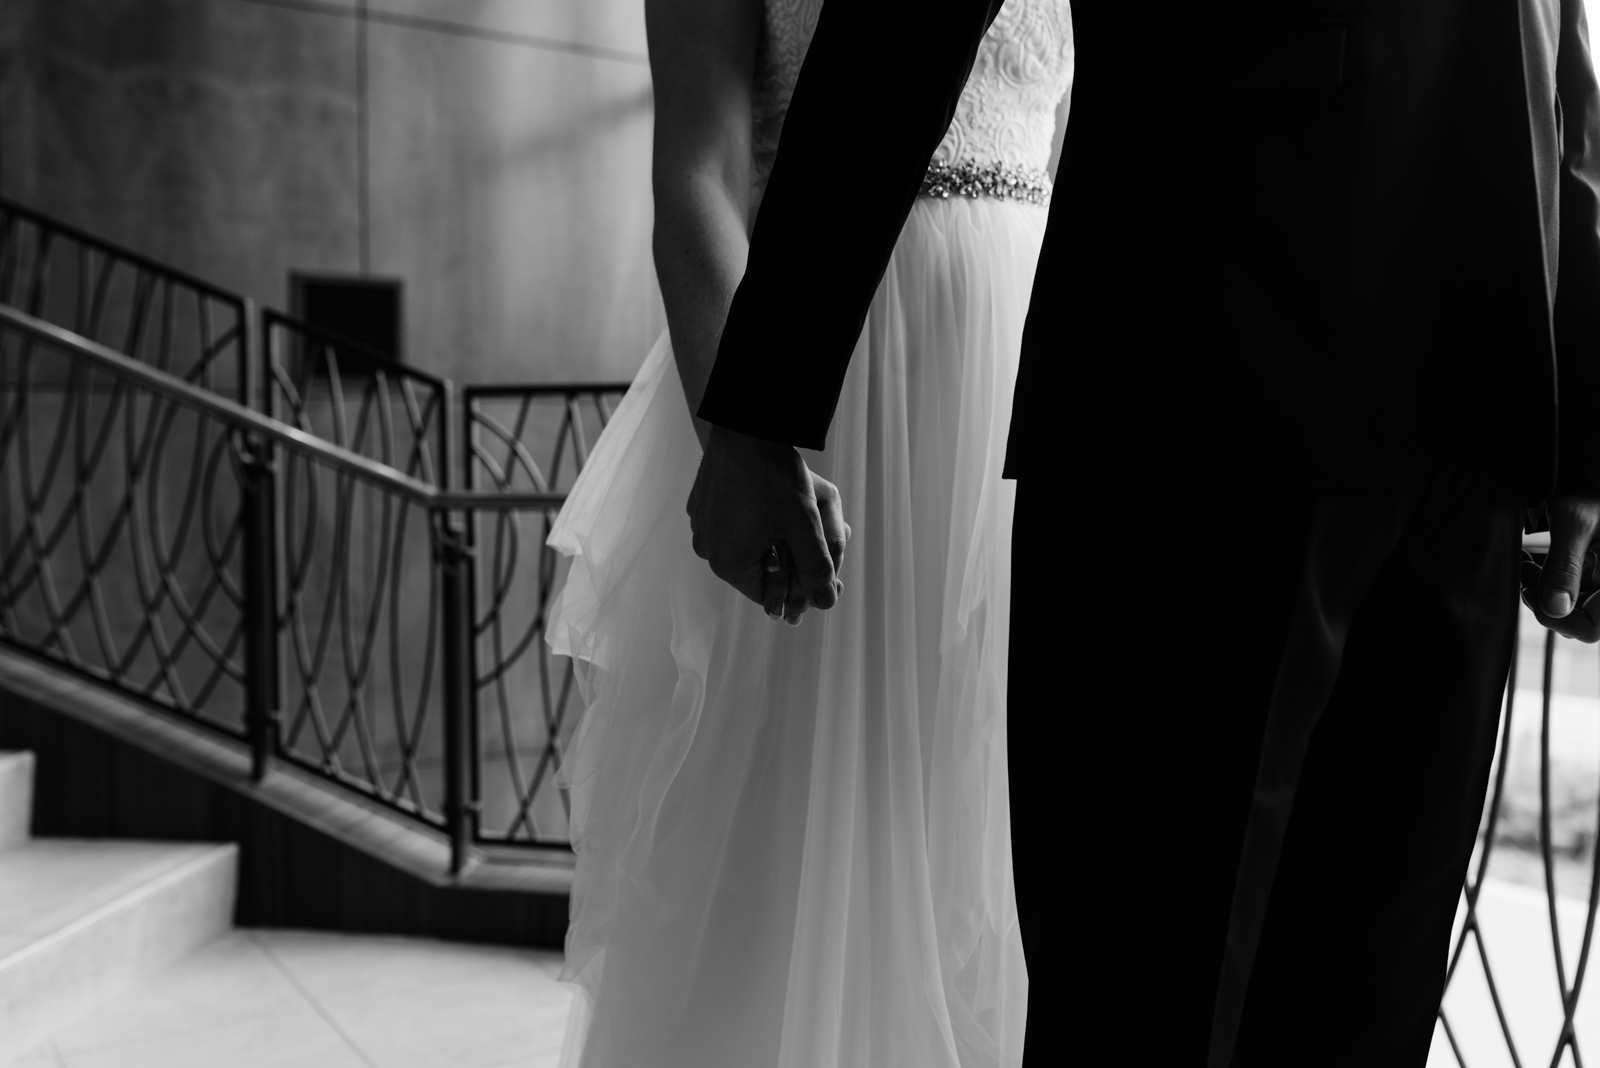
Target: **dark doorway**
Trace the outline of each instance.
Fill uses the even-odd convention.
[[[357,276],[317,275],[295,272],[290,275],[291,309],[295,317],[357,343],[371,352],[351,351],[340,353],[339,363],[341,374],[358,374],[380,369],[382,362],[402,360],[402,301],[400,280]]]

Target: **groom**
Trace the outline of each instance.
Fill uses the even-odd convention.
[[[1578,601],[1578,566],[1600,523],[1600,114],[1581,0],[1077,1],[1074,105],[1028,320],[1006,470],[1017,482],[1009,730],[1015,884],[1031,979],[1026,1065],[1423,1065],[1432,1038],[1456,900],[1477,831],[1515,630],[1519,539],[1526,521],[1553,531],[1549,566],[1520,575],[1524,597],[1547,627],[1591,642],[1600,636],[1600,606]],[[830,608],[845,528],[833,502],[816,500],[798,447],[820,449],[869,302],[999,0],[857,0],[827,4],[804,66],[700,415],[714,425],[690,507],[697,548],[720,576],[762,601],[767,546],[786,541],[799,578],[789,597]]]

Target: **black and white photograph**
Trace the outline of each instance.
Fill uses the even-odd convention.
[[[1590,40],[1599,0],[0,0],[0,1068],[1580,1068],[1600,1047],[1600,481],[1600,87]]]

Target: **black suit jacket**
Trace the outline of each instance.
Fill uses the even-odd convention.
[[[1402,458],[1428,455],[1472,435],[1517,452],[1527,496],[1539,500],[1556,485],[1600,491],[1600,109],[1581,0],[1257,0],[1253,2],[1075,0],[1077,74],[1072,111],[1026,329],[1006,471],[1013,477],[1045,472],[1111,488],[1309,489],[1381,481]],[[798,83],[700,415],[719,425],[803,447],[821,449],[858,332],[930,157],[949,121],[996,0],[841,0],[825,7]]]

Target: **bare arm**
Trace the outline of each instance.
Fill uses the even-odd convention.
[[[656,105],[653,153],[653,185],[656,216],[653,251],[678,370],[699,438],[704,445],[711,426],[695,416],[713,366],[727,313],[747,263],[752,83],[761,12],[758,0],[646,0],[645,13]]]
[[[646,0],[646,22],[657,108],[653,154],[653,185],[656,213],[653,250],[679,374],[702,448],[711,440],[713,427],[696,415],[715,360],[731,302],[747,266],[751,153],[752,87],[761,13],[759,0]],[[817,529],[762,528],[748,540],[753,555],[730,564],[720,554],[714,570],[763,607],[770,617],[798,623],[809,602],[829,606],[839,590],[834,574],[849,531],[838,511],[838,491],[826,480],[813,476],[792,448],[787,450],[785,497],[807,499]],[[820,547],[827,589],[817,595],[795,582],[788,546],[814,542]],[[695,532],[697,552],[704,547],[704,528]]]
[[[837,575],[850,532],[836,487],[808,469],[798,447],[823,448],[850,358],[903,224],[915,202],[930,156],[944,136],[977,50],[1002,0],[852,0],[824,5],[786,114],[782,143],[769,180],[744,273],[722,328],[718,358],[697,411],[713,423],[687,507],[696,550],[717,575],[774,614],[796,621],[807,606],[831,609],[843,589]],[[789,560],[787,588],[765,578],[761,561],[778,545]],[[816,191],[840,188],[841,177],[848,177],[845,196],[818,196]]]

